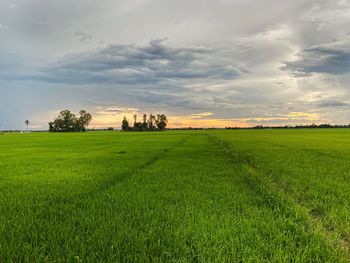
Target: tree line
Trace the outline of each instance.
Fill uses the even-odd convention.
[[[48,123],[50,132],[85,132],[87,128],[92,120],[92,115],[85,110],[81,110],[78,115],[73,114],[70,110],[62,110],[57,117],[53,121]],[[167,117],[163,114],[154,115],[150,113],[148,117],[147,114],[143,114],[142,122],[137,122],[137,114],[134,115],[134,122],[133,126],[129,126],[129,122],[125,116],[124,117],[122,123],[122,131],[151,131],[164,130],[168,123]],[[28,127],[31,123],[27,120],[25,123]]]
[[[304,125],[302,124],[293,126],[289,125],[279,126],[267,126],[259,125],[252,127],[226,127],[224,128],[228,130],[241,129],[302,129],[321,128],[350,128],[350,124],[348,125],[334,125],[323,123],[325,124],[319,124],[311,123],[313,124],[308,124]]]
[[[85,132],[92,119],[92,115],[84,110],[80,111],[78,116],[72,113],[72,112],[68,110],[64,110],[59,113],[59,114],[57,118],[53,121],[49,123],[49,131],[52,132]]]
[[[156,114],[158,115],[149,114],[149,116],[146,115],[148,114],[143,114],[142,121],[143,122],[138,122],[137,119],[137,114],[136,114],[132,117],[134,117],[134,123],[132,128],[129,124],[129,122],[125,115],[122,122],[122,130],[125,131],[151,131],[164,130],[166,127],[168,123],[167,117],[163,114]]]

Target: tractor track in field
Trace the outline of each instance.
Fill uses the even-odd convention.
[[[158,161],[166,156],[169,152],[185,143],[188,139],[189,135],[173,145],[158,152],[144,163],[134,168],[119,174],[110,177],[105,180],[98,185],[94,187],[89,191],[84,192],[75,196],[75,198],[80,197],[78,198],[83,198],[87,196],[101,195],[102,193],[119,184],[123,182],[132,176],[144,170],[153,165]],[[64,200],[68,202],[68,200]]]
[[[213,143],[220,146],[229,158],[232,161],[246,167],[248,174],[244,176],[243,180],[251,190],[262,197],[265,203],[261,205],[269,206],[274,212],[277,211],[281,212],[287,217],[292,217],[297,220],[300,220],[304,227],[309,231],[315,232],[320,229],[322,235],[327,243],[344,254],[350,263],[350,242],[338,236],[341,234],[337,233],[326,228],[321,219],[309,212],[311,210],[301,205],[291,196],[287,196],[283,189],[279,189],[275,181],[269,180],[270,176],[257,168],[251,157],[239,155],[238,151],[235,151],[231,143],[221,139],[215,135],[207,134],[208,139]]]
[[[115,187],[134,175],[144,170],[153,165],[158,161],[166,156],[169,152],[185,143],[188,139],[189,135],[173,145],[158,152],[150,158],[144,163],[134,168],[107,178],[105,180],[94,186],[92,186],[86,191],[77,194],[73,196],[66,196],[62,197],[53,195],[50,199],[45,202],[55,203],[55,205],[69,203],[78,207],[84,206],[83,202],[87,197],[90,198],[96,196],[100,196],[111,188]]]

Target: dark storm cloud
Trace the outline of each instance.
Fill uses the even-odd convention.
[[[80,53],[64,56],[54,63],[41,70],[37,73],[23,76],[22,79],[31,79],[48,82],[74,84],[96,84],[100,83],[121,84],[149,84],[171,79],[181,80],[196,79],[233,79],[241,75],[244,70],[239,69],[229,58],[222,60],[217,60],[217,51],[210,47],[199,46],[185,47],[173,47],[166,44],[164,40],[152,40],[146,46],[126,45],[113,45],[91,52]]]
[[[280,68],[283,70],[292,71],[294,75],[299,76],[306,76],[315,73],[345,74],[350,72],[350,40],[345,41],[319,45],[303,50],[297,55],[298,59],[295,61],[286,62],[284,67]]]

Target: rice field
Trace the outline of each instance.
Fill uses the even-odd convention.
[[[175,131],[141,133],[125,132],[45,133],[6,134],[0,135],[0,262],[350,262],[350,129],[303,129],[299,130],[241,130]]]

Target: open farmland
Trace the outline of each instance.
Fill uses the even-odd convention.
[[[163,132],[137,133],[112,132],[0,134],[0,261],[27,262],[40,261],[71,262],[161,261],[230,262],[234,261],[253,262],[350,262],[350,129],[304,129],[298,130],[170,131]]]

